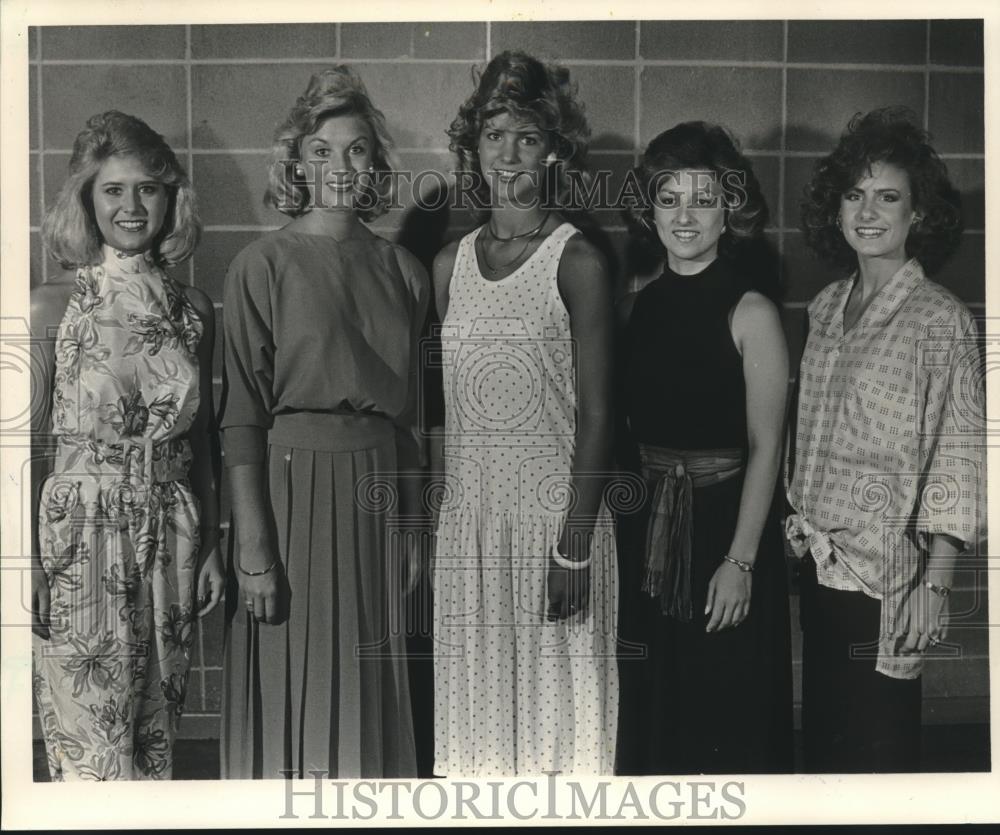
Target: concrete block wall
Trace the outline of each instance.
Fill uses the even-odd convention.
[[[961,250],[937,279],[960,295],[978,316],[984,315],[984,233],[983,24],[973,20],[816,21],[753,21],[486,22],[36,27],[30,31],[31,284],[55,277],[60,268],[41,252],[39,220],[64,178],[73,138],[90,114],[114,107],[140,116],[166,137],[190,171],[200,202],[206,233],[195,257],[177,274],[210,294],[219,310],[227,262],[247,243],[285,219],[261,204],[270,136],[314,71],[335,62],[350,62],[361,73],[377,106],[384,111],[406,168],[452,171],[445,129],[472,88],[471,69],[504,48],[521,48],[570,66],[593,131],[591,166],[610,168],[617,183],[653,135],[682,120],[697,118],[720,122],[735,132],[753,161],[771,208],[772,224],[767,233],[780,255],[785,298],[783,314],[794,364],[801,350],[806,302],[835,275],[808,254],[798,227],[798,200],[814,160],[830,150],[852,114],[886,104],[908,104],[928,128],[964,198],[967,228]],[[988,707],[985,629],[957,631],[963,658],[935,663],[926,676],[926,716],[930,722],[986,722]],[[217,613],[200,626],[185,729],[189,736],[214,736],[219,706],[222,623]],[[427,261],[442,243],[472,228],[468,217],[454,215],[435,225],[409,207],[380,218],[375,227],[380,234],[403,241]],[[627,272],[628,234],[618,214],[606,211],[595,218],[616,270],[620,291],[636,285]],[[958,595],[974,610],[970,623],[985,623],[985,606],[968,591]],[[214,366],[218,391],[221,357]]]

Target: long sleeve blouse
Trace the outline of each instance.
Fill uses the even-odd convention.
[[[922,656],[895,654],[892,633],[903,599],[917,577],[930,535],[946,534],[973,548],[983,531],[985,398],[975,323],[965,305],[950,292],[926,278],[917,260],[911,260],[897,272],[851,329],[844,331],[843,313],[853,282],[849,279],[829,284],[809,305],[809,334],[801,364],[797,421],[793,428],[794,462],[786,473],[787,496],[795,514],[788,521],[788,537],[800,555],[808,548],[816,561],[818,582],[830,588],[862,592],[883,602],[882,632],[878,649],[877,670],[891,677],[912,678],[921,672]]]
[[[426,271],[410,252],[377,236],[339,241],[327,236],[291,231],[286,228],[265,235],[238,253],[227,273],[223,310],[225,345],[224,385],[220,419],[227,467],[265,460],[266,434],[278,414],[299,411],[355,412],[385,416],[396,425],[400,467],[413,466],[422,459],[418,427],[419,341],[431,291]]]

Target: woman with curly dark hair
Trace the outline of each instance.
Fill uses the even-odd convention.
[[[440,510],[434,571],[435,703],[435,773],[444,775],[539,774],[543,772],[609,774],[613,767],[618,694],[615,661],[615,554],[611,519],[601,497],[610,453],[611,288],[600,253],[548,204],[563,176],[555,169],[576,166],[582,160],[588,129],[567,72],[515,51],[493,58],[449,131],[466,173],[481,182],[489,210],[487,222],[437,255],[434,266],[435,292],[443,326],[445,402],[444,471],[450,500]]]
[[[791,684],[788,609],[784,559],[773,502],[779,467],[787,381],[787,352],[777,307],[769,297],[772,288],[748,274],[742,262],[746,244],[759,239],[769,214],[751,165],[723,127],[689,121],[664,132],[651,141],[635,174],[649,200],[630,214],[639,232],[657,241],[665,258],[662,276],[622,301],[621,405],[635,466],[649,489],[641,514],[621,518],[622,557],[625,592],[622,638],[645,649],[644,659],[624,657],[620,772],[670,774],[783,772],[791,769]]]
[[[417,344],[431,293],[426,272],[410,252],[374,234],[364,223],[384,211],[382,188],[393,165],[392,145],[382,114],[373,104],[360,77],[347,65],[316,72],[276,132],[266,200],[292,221],[247,246],[233,259],[226,281],[224,309],[225,367],[221,423],[233,513],[224,651],[221,769],[223,778],[336,777],[405,777],[417,774],[403,635],[392,626],[399,616],[401,578],[391,562],[387,510],[371,498],[373,491],[400,492],[400,514],[410,514],[419,501],[406,486],[418,483],[395,475],[419,467],[422,456],[416,425]]]
[[[955,248],[961,229],[960,203],[943,164],[908,111],[889,107],[854,117],[833,153],[818,162],[803,205],[803,223],[808,243],[822,257],[850,275],[827,286],[809,305],[809,333],[800,368],[797,416],[785,481],[792,510],[786,533],[802,563],[803,719],[806,770],[827,772],[919,770],[921,689],[923,660],[945,637],[948,599],[957,554],[977,542],[982,459],[976,439],[983,412],[982,377],[976,374],[975,323],[963,302],[924,275],[938,268]]]

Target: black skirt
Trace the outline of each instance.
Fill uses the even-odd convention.
[[[639,592],[648,510],[619,519],[619,562],[622,567],[622,605],[620,658],[621,702],[618,774],[789,773],[793,768],[792,692],[790,632],[787,576],[780,527],[774,513],[763,531],[753,574],[750,614],[738,627],[707,634],[704,611],[709,581],[729,549],[736,524],[743,478],[737,477],[694,490],[692,576],[693,620],[685,623],[661,614],[660,601]]]

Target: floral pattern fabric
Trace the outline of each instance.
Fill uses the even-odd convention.
[[[202,333],[202,323],[180,287],[145,256],[121,256],[107,247],[103,264],[81,269],[57,336],[53,401],[53,434],[59,439],[54,470],[43,485],[38,519],[41,560],[50,588],[50,639],[34,638],[34,687],[52,779],[170,779],[172,767],[172,745],[183,709],[194,636],[195,571],[199,547],[198,504],[187,479],[192,454],[185,438],[199,406],[199,366],[196,352]]]

